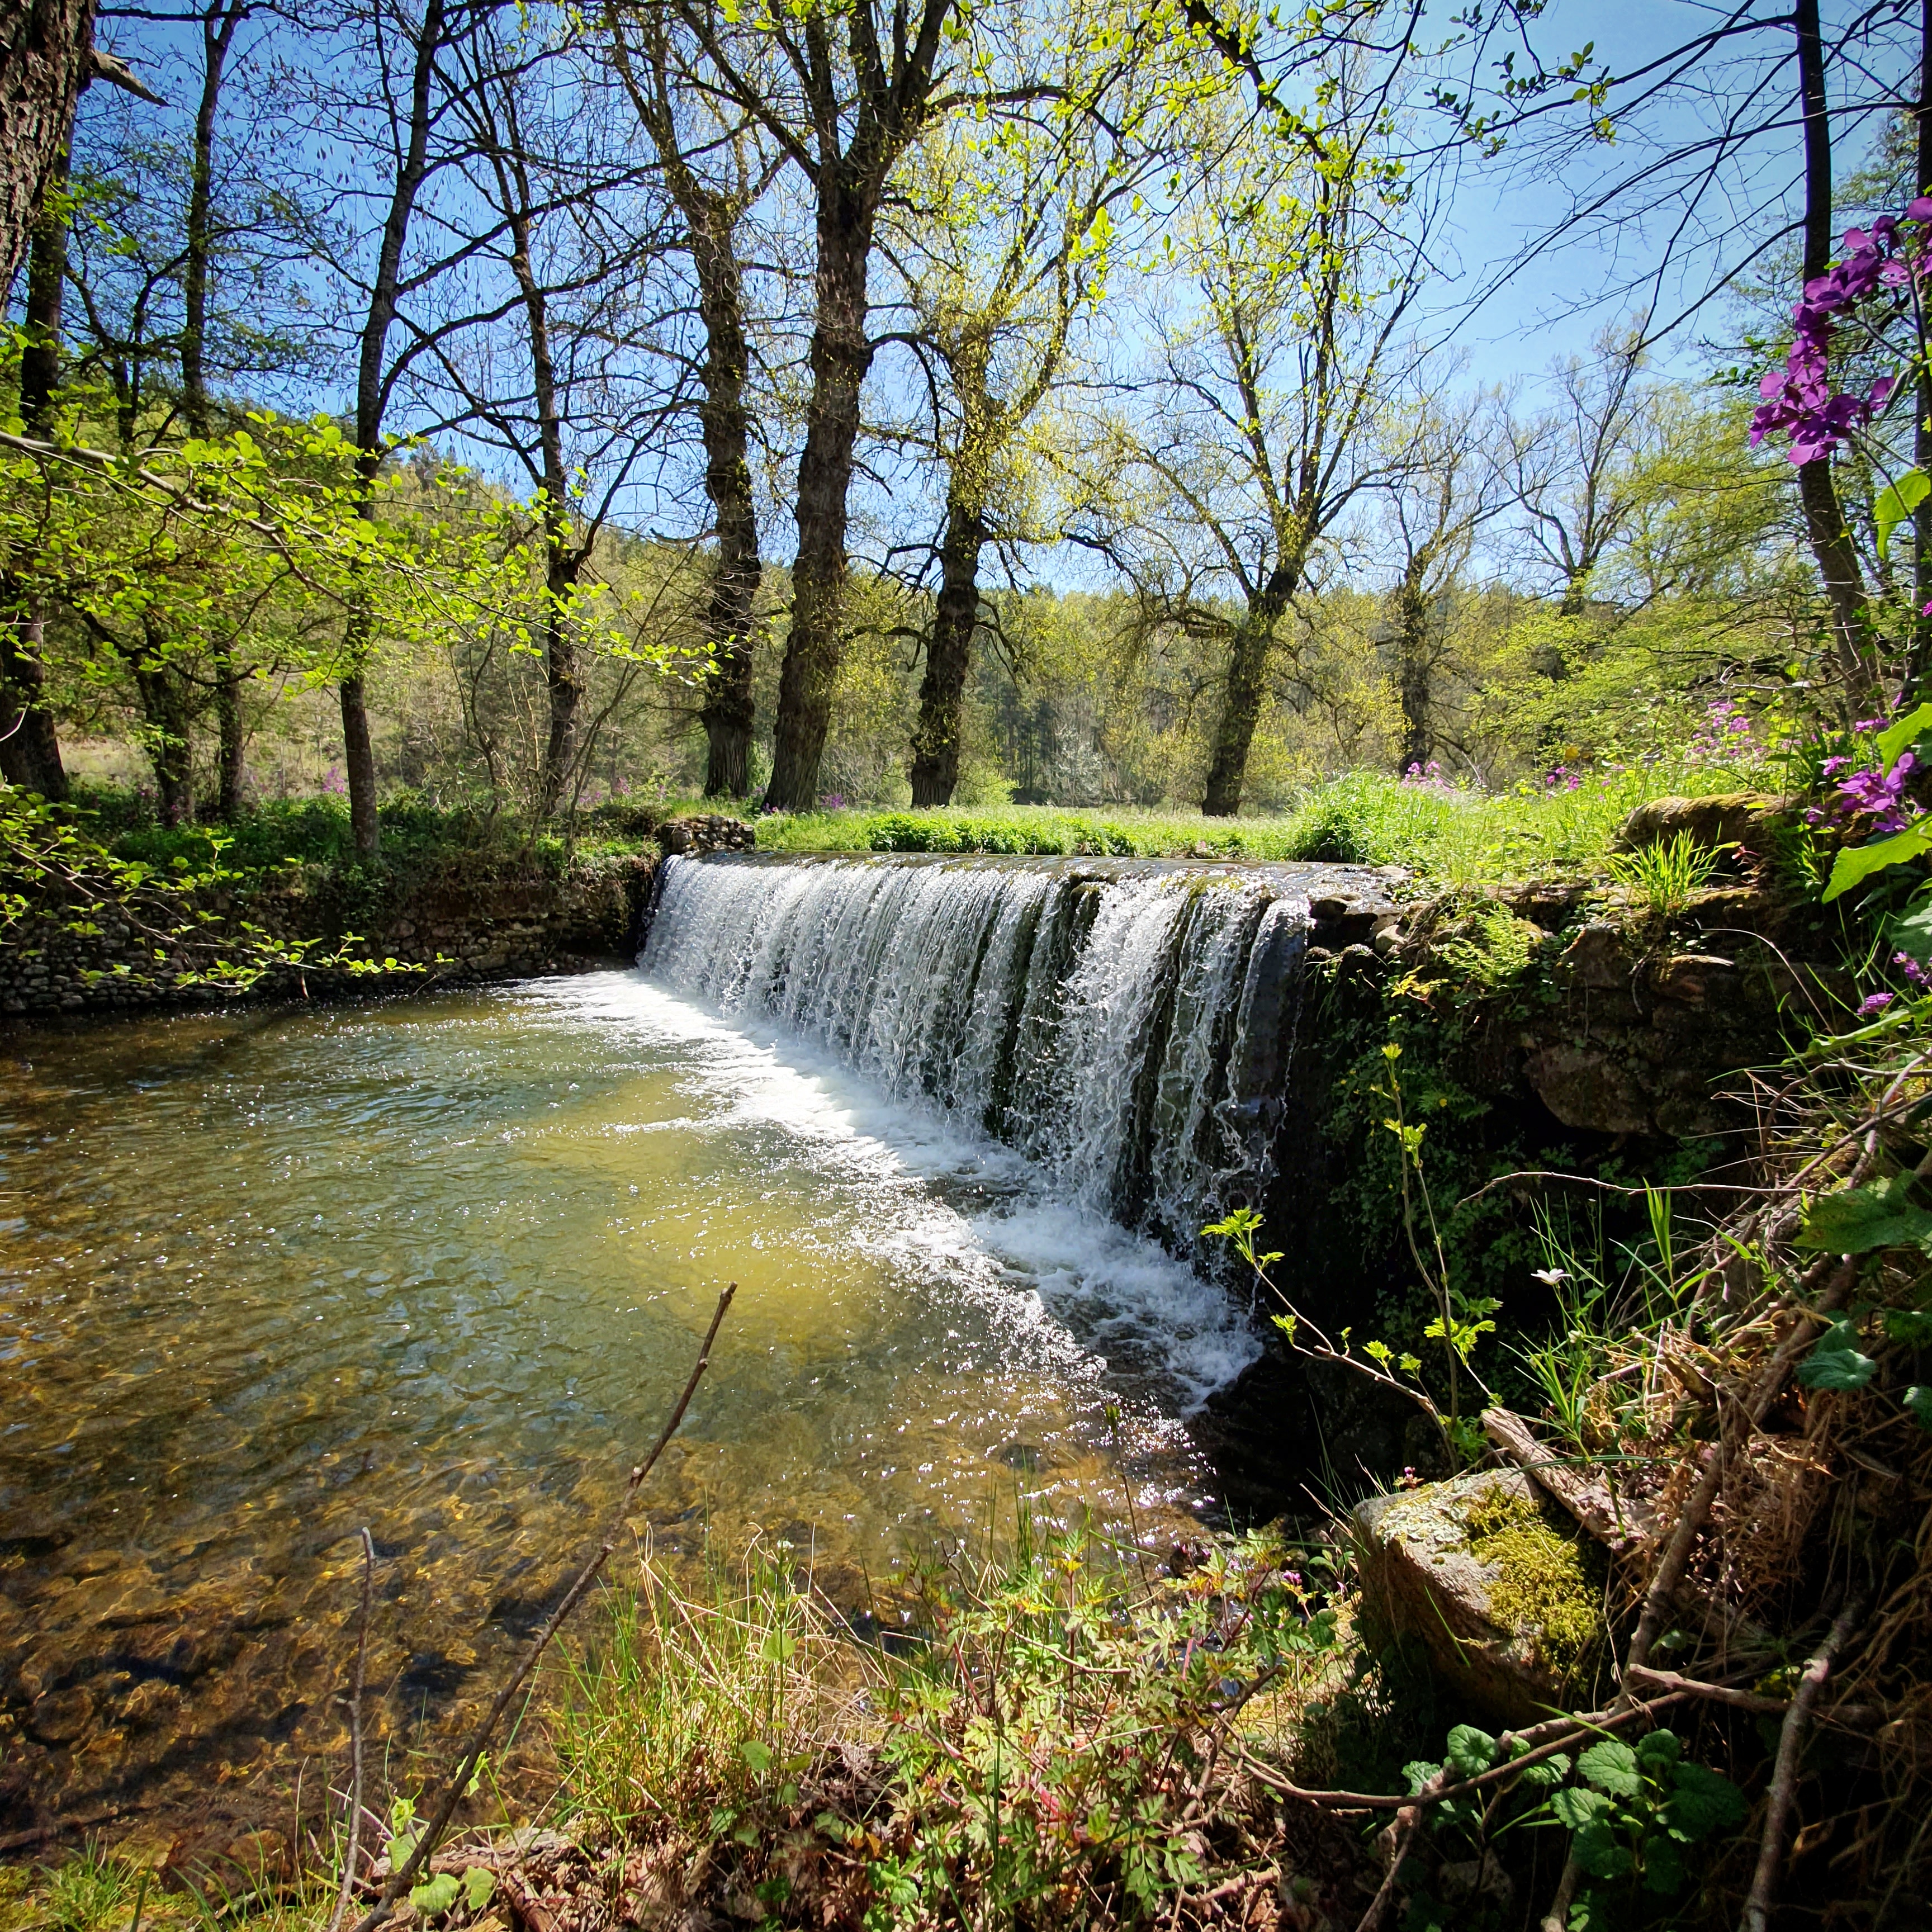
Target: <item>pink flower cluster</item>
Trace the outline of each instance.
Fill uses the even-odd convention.
[[[1844,437],[1868,422],[1888,403],[1898,380],[1888,376],[1874,380],[1867,396],[1832,392],[1828,364],[1834,315],[1881,290],[1905,287],[1924,269],[1924,235],[1932,219],[1932,197],[1921,196],[1908,205],[1903,219],[1914,226],[1902,231],[1899,218],[1880,216],[1868,231],[1855,229],[1846,232],[1843,259],[1825,274],[1808,281],[1793,309],[1794,339],[1784,369],[1768,370],[1759,387],[1762,401],[1754,416],[1750,440],[1754,447],[1774,431],[1790,436],[1790,460],[1800,465],[1830,454]]]
[[[1758,758],[1762,750],[1753,736],[1752,719],[1730,699],[1717,699],[1708,704],[1706,721],[1692,739],[1689,749],[1694,758],[1727,763]]]

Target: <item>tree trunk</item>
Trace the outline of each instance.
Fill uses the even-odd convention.
[[[194,817],[191,745],[187,707],[178,674],[156,661],[152,668],[136,664],[134,678],[146,728],[146,748],[157,784],[157,810],[161,824],[171,829],[191,823]]]
[[[1850,694],[1861,701],[1870,694],[1873,680],[1864,651],[1869,628],[1867,596],[1856,554],[1838,498],[1828,456],[1798,466],[1799,494],[1808,538],[1830,606],[1836,655]],[[1833,251],[1832,148],[1818,0],[1795,0],[1793,14],[1803,133],[1804,198],[1801,286],[1826,272]]]
[[[202,17],[204,64],[202,86],[194,130],[183,262],[184,320],[181,347],[183,415],[191,435],[204,440],[210,434],[212,416],[206,372],[208,296],[212,236],[212,189],[214,132],[226,59],[248,0],[218,0]],[[214,670],[219,738],[217,815],[223,823],[232,823],[242,808],[245,753],[245,729],[242,694],[246,680],[231,650],[217,655]]]
[[[6,614],[0,634],[0,771],[8,782],[57,802],[67,797],[68,787],[55,718],[44,701],[44,614],[26,585],[11,576],[0,587]],[[20,408],[23,428],[32,436],[44,438],[52,432],[60,376],[59,363],[68,224],[59,211],[49,208],[34,224],[28,276],[20,371]],[[51,170],[53,184],[64,187],[66,173],[64,152]]]
[[[225,656],[218,662],[216,699],[218,734],[217,817],[224,824],[232,824],[239,814],[244,802],[245,728],[242,696],[246,679],[235,668],[231,658]]]
[[[704,375],[706,395],[698,413],[706,453],[706,490],[713,509],[718,554],[705,621],[705,638],[713,652],[700,716],[708,738],[705,796],[742,797],[749,786],[749,755],[755,716],[752,687],[756,609],[762,576],[744,397],[748,362],[740,274],[730,214],[721,196],[706,196],[704,203],[686,210],[707,349]]]
[[[0,31],[0,289],[10,284],[26,250],[46,188],[67,152],[78,96],[91,71],[92,0],[15,0]]]
[[[350,804],[352,838],[358,856],[373,858],[380,850],[380,827],[376,810],[375,764],[362,676],[358,674],[343,678],[339,687],[344,743],[344,778]]]
[[[1398,764],[1402,770],[1426,766],[1433,746],[1431,720],[1432,668],[1428,632],[1429,608],[1424,583],[1430,560],[1424,551],[1411,558],[1394,594],[1399,686],[1403,722],[1402,741]]]
[[[1299,581],[1300,557],[1280,565],[1266,584],[1250,597],[1246,618],[1233,638],[1224,704],[1218,724],[1202,810],[1209,816],[1234,816],[1240,811],[1247,760],[1265,693],[1267,662],[1278,624]]]
[[[372,514],[374,487],[382,461],[382,429],[386,394],[385,378],[386,345],[398,304],[401,261],[413,206],[425,175],[436,59],[447,36],[444,0],[427,0],[416,40],[406,141],[402,145],[358,351],[356,422],[362,514]],[[344,734],[345,779],[350,798],[352,830],[358,856],[373,859],[380,850],[380,824],[375,792],[376,774],[364,690],[365,667],[374,640],[366,608],[351,610],[344,639],[346,674],[340,681],[340,698]]]
[[[978,562],[987,534],[983,517],[956,496],[949,502],[946,530],[941,547],[941,579],[920,694],[920,713],[914,738],[910,778],[914,806],[943,806],[950,803],[958,775],[964,695],[979,615]]]
[[[793,613],[782,674],[775,730],[774,769],[764,802],[772,809],[799,812],[812,808],[842,653],[848,492],[860,422],[860,394],[872,352],[866,331],[868,267],[874,211],[874,195],[850,186],[844,164],[827,164],[821,177],[817,228],[816,320],[811,350],[812,382],[797,497],[798,550],[792,573]]]
[[[551,535],[547,542],[544,658],[548,703],[548,730],[538,784],[538,816],[546,820],[555,813],[568,783],[575,756],[577,713],[581,694],[571,601],[580,566],[567,539],[560,544]]]

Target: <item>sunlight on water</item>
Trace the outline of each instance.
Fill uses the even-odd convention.
[[[1046,1512],[1119,1516],[1129,1482],[1142,1510],[1180,1521],[1203,1480],[1178,1419],[1256,1352],[1243,1311],[1151,1244],[1052,1194],[1022,1156],[884,1094],[784,1034],[742,1030],[628,973],[356,1007],[184,1017],[8,1035],[0,1085],[0,1799],[25,1817],[295,1758],[332,1742],[357,1526],[369,1525],[383,1557],[380,1666],[394,1716],[427,1706],[437,1728],[536,1615],[684,1378],[719,1286],[742,1286],[711,1374],[647,1498],[659,1542],[761,1530],[811,1552],[832,1595],[856,1606],[897,1555],[1008,1510],[1022,1475]]]

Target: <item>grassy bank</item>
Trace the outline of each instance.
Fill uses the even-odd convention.
[[[1210,818],[1198,813],[1007,806],[992,812],[841,810],[765,816],[758,820],[758,848],[764,850],[1004,853],[1322,861],[1401,866],[1448,886],[1500,884],[1533,876],[1581,875],[1601,868],[1617,830],[1633,809],[1653,797],[1734,791],[1772,775],[1726,766],[1649,767],[1492,794],[1435,784],[1409,784],[1377,773],[1355,773],[1310,790],[1292,813],[1272,818]],[[666,811],[704,808],[694,802]]]

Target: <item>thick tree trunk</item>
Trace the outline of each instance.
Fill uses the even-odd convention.
[[[1274,642],[1276,629],[1298,584],[1302,559],[1298,556],[1279,566],[1265,585],[1250,597],[1245,620],[1232,640],[1225,700],[1217,727],[1202,809],[1210,816],[1234,816],[1240,812],[1247,760],[1266,691],[1267,662]]]
[[[68,784],[52,716],[44,704],[44,679],[40,657],[44,629],[39,616],[22,607],[27,602],[23,586],[9,582],[0,592],[10,614],[0,633],[0,774],[10,783],[58,802],[67,796]]]
[[[1397,764],[1402,771],[1427,765],[1432,751],[1432,667],[1428,630],[1429,608],[1424,583],[1430,559],[1424,553],[1410,559],[1394,593],[1399,689],[1403,719],[1402,740]]]
[[[363,679],[359,674],[341,679],[339,688],[344,743],[344,778],[350,805],[352,838],[358,855],[374,857],[380,850],[380,829],[376,800],[376,771]]]
[[[224,656],[218,664],[216,700],[218,731],[217,815],[223,823],[233,823],[244,804],[245,727],[242,695],[246,680],[236,669],[231,659]]]
[[[1850,696],[1861,704],[1870,696],[1873,680],[1865,650],[1869,631],[1868,598],[1857,556],[1839,500],[1828,457],[1799,466],[1799,494],[1808,536],[1829,605],[1835,653]],[[1792,14],[1802,118],[1804,198],[1801,286],[1826,272],[1833,251],[1832,161],[1819,0],[1795,0]]]
[[[872,352],[866,328],[868,267],[874,212],[874,194],[850,186],[843,164],[827,166],[821,178],[817,228],[816,320],[811,350],[812,385],[797,495],[798,550],[792,573],[793,614],[782,674],[775,730],[774,770],[764,801],[771,808],[794,812],[812,808],[842,650],[848,494],[860,419],[860,394]]]
[[[148,754],[156,782],[158,814],[163,826],[174,829],[193,820],[192,749],[187,704],[178,674],[156,661],[151,668],[136,664],[134,677],[143,711]]]
[[[716,562],[705,619],[705,638],[713,652],[700,716],[708,739],[705,796],[742,797],[749,788],[749,753],[755,716],[752,687],[755,620],[762,572],[748,452],[748,422],[743,398],[748,364],[740,269],[730,213],[722,197],[706,196],[687,209],[701,319],[706,329],[706,397],[698,413],[706,453],[706,488],[716,524]]]
[[[0,640],[0,771],[9,782],[57,802],[67,797],[68,787],[55,718],[45,701],[44,614],[26,585],[11,577],[0,586],[0,604],[5,613]],[[45,437],[52,429],[58,387],[68,224],[57,211],[48,210],[34,224],[28,274],[20,377],[21,417],[28,434]],[[64,184],[64,154],[52,170],[52,181]]]
[[[47,185],[67,152],[77,99],[91,70],[92,0],[14,0],[0,15],[0,288],[10,283],[26,249]]]
[[[949,502],[946,530],[941,548],[941,579],[920,694],[920,716],[914,737],[910,780],[914,806],[942,806],[950,804],[958,781],[965,689],[979,614],[978,564],[987,533],[982,515],[956,496]]]

